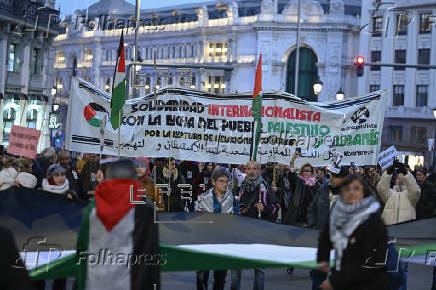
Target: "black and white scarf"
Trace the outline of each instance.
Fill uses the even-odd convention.
[[[332,210],[330,218],[330,240],[333,242],[336,253],[336,269],[337,271],[341,270],[341,263],[343,252],[346,248],[348,244],[348,240],[350,236],[358,226],[368,219],[371,214],[376,212],[380,208],[380,204],[376,200],[374,196],[367,197],[358,202],[350,204],[346,204],[340,196],[339,196]]]
[[[259,175],[258,178],[253,180],[248,178],[248,176],[245,177],[241,184],[241,188],[240,186],[242,192],[252,192],[259,189],[258,188],[259,184],[263,182],[264,181],[262,177],[262,176]]]

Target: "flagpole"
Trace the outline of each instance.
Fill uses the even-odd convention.
[[[121,109],[118,114],[118,159],[120,159],[120,134],[121,118]]]

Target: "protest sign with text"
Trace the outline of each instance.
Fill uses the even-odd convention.
[[[32,159],[35,159],[37,154],[37,148],[39,140],[40,135],[40,131],[35,129],[20,126],[12,125],[9,140],[7,151],[10,154],[25,157]]]

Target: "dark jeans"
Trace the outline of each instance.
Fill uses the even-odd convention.
[[[222,290],[224,289],[225,281],[227,270],[215,270],[214,272],[213,270],[214,276],[213,290]],[[197,272],[197,290],[207,290],[208,288],[209,271],[201,271]]]
[[[327,274],[318,270],[314,269],[310,271],[310,275],[312,282],[312,290],[320,290],[320,286],[325,279],[327,279]]]

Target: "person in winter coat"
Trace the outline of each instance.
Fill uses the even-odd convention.
[[[3,168],[0,172],[0,191],[5,190],[15,185],[16,179],[18,173],[16,169],[15,170],[16,162],[15,157],[11,156],[6,156],[2,158]]]
[[[436,215],[436,174],[434,172],[428,176],[426,180],[423,184],[421,188],[421,196],[417,204],[416,209],[417,219],[422,219],[431,218]]]
[[[83,198],[82,183],[81,185],[80,177],[78,173],[77,169],[73,168],[72,165],[72,161],[70,153],[67,151],[59,151],[58,156],[59,163],[65,170],[65,175],[69,183],[69,187],[71,191],[74,191],[77,195],[78,196]]]
[[[414,174],[416,180],[418,185],[420,186],[420,188],[422,187],[426,180],[427,175],[427,171],[425,167],[415,167]]]
[[[98,179],[97,181],[96,175],[100,166],[99,155],[90,153],[86,155],[87,157],[86,161],[83,166],[82,170],[80,172],[80,181],[82,185],[82,192],[83,192],[81,197],[86,200],[94,196],[94,191],[98,184]]]
[[[260,166],[258,162],[254,161],[249,161],[246,165],[246,176],[241,185],[236,191],[238,196],[241,214],[252,218],[256,218],[274,222],[276,221],[279,208],[278,201],[271,187],[269,187],[260,174]]]
[[[46,176],[48,177],[43,180],[42,186],[43,190],[49,192],[58,194],[62,194],[66,195],[68,199],[72,200],[77,197],[76,193],[70,190],[68,181],[65,175],[65,169],[61,165],[57,164],[53,164],[48,168]]]
[[[155,198],[155,188],[153,179],[150,176],[149,166],[149,162],[148,158],[142,157],[137,157],[135,160],[137,179],[142,185],[145,191],[145,194],[151,201],[158,202]]]
[[[43,149],[40,155],[37,159],[38,162],[41,167],[42,173],[42,178],[46,178],[46,173],[50,165],[55,164],[57,161],[57,157],[55,149],[52,147],[45,147],[47,148]]]
[[[285,224],[297,226],[307,226],[308,223],[307,218],[307,210],[312,201],[315,194],[319,188],[319,185],[316,180],[313,166],[308,163],[305,164],[301,167],[298,176],[295,171],[294,162],[300,154],[296,151],[291,159],[290,166],[289,183],[292,191],[293,191],[289,205],[286,211],[286,214],[283,219],[283,223]]]
[[[343,165],[338,173],[330,172],[330,178],[328,183],[321,186],[316,193],[311,204],[310,205],[307,212],[308,226],[315,229],[320,230],[324,229],[329,219],[330,212],[335,203],[336,200],[340,193],[341,186],[349,172],[349,168]],[[314,269],[310,271],[310,276],[312,280],[312,289],[315,290],[319,289],[320,285],[327,277],[326,273]]]
[[[13,235],[10,230],[0,227],[0,282],[0,288],[6,290],[30,290],[34,289],[32,286],[32,282],[21,258],[18,250],[15,243]]]
[[[176,166],[176,161],[171,158],[168,162],[164,162],[163,167],[158,167],[156,170],[156,184],[163,185],[168,185],[167,188],[162,188],[161,191],[167,191],[163,194],[163,198],[165,206],[165,211],[173,212],[182,211],[185,207],[187,205],[182,197],[182,188],[177,185],[186,184],[185,178],[181,173]]]
[[[229,175],[226,168],[216,167],[211,174],[211,179],[212,187],[204,193],[198,196],[198,204],[197,211],[202,212],[207,212],[221,214],[239,214],[239,206],[237,198],[235,198],[229,188]],[[224,288],[227,270],[214,270],[214,279],[213,290],[223,290]],[[207,289],[209,275],[209,271],[199,271],[197,274],[197,289],[200,290]]]
[[[421,190],[412,174],[408,172],[403,163],[397,162],[396,160],[392,166],[388,167],[387,171],[383,174],[377,186],[377,190],[385,205],[382,216],[384,222],[388,225],[395,224],[410,220],[416,219],[416,212],[415,207],[419,199]],[[391,189],[390,186],[395,167],[398,173],[395,184]]]
[[[199,167],[201,171],[196,177],[193,181],[192,186],[193,184],[193,190],[194,194],[193,198],[194,200],[198,200],[198,196],[209,190],[212,186],[212,184],[210,180],[211,175],[214,169],[214,163],[212,162],[208,162],[202,165],[203,168]]]
[[[327,274],[330,270],[329,262],[331,249],[335,249],[335,264],[329,277],[319,287],[324,290],[364,290],[387,289],[388,281],[385,264],[388,240],[386,227],[379,215],[380,205],[373,195],[371,189],[360,175],[349,175],[344,181],[341,187],[341,194],[338,198],[332,210],[329,221],[319,236],[317,259],[317,269]]]

